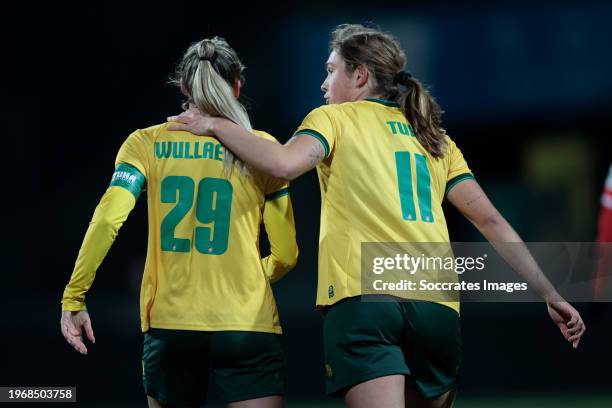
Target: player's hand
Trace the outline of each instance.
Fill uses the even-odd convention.
[[[168,125],[168,130],[175,131],[187,131],[197,135],[214,135],[213,125],[216,118],[203,113],[196,108],[191,108],[176,116],[171,116],[167,118],[168,122],[179,122]]]
[[[552,301],[547,303],[548,311],[550,316],[553,321],[559,328],[565,339],[572,344],[573,348],[576,349],[586,329],[586,327],[578,311],[567,302],[565,301]]]
[[[89,315],[87,311],[63,311],[61,317],[61,331],[67,342],[79,352],[85,355],[88,351],[83,341],[83,328],[88,339],[93,343],[95,343],[95,339]]]

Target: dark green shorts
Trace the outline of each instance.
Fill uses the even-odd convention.
[[[143,367],[143,381],[146,394],[171,407],[200,406],[205,404],[209,377],[211,371],[223,397],[228,402],[233,402],[275,395],[283,395],[285,388],[284,361],[282,353],[280,335],[268,333],[235,331],[205,332],[199,331],[151,329],[144,334]]]
[[[326,369],[326,392],[334,396],[341,396],[348,387],[376,378],[390,375],[405,374],[407,387],[415,387],[424,398],[434,398],[450,390],[457,382],[462,353],[459,316],[453,309],[433,302],[417,301],[398,301],[387,296],[386,300],[365,301],[359,296],[342,300],[328,309],[324,321],[324,341]]]

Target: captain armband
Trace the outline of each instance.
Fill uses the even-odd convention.
[[[111,180],[110,187],[115,186],[121,187],[127,190],[134,195],[137,200],[146,182],[145,176],[135,167],[125,163],[121,163],[116,168]]]

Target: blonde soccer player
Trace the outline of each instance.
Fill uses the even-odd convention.
[[[183,122],[170,127],[200,134],[214,134],[245,162],[266,173],[290,180],[315,167],[319,176],[322,206],[319,245],[317,306],[325,311],[324,336],[327,393],[342,396],[351,408],[422,406],[439,407],[452,406],[461,362],[459,304],[430,301],[412,301],[362,302],[360,252],[362,242],[450,242],[441,202],[445,198],[469,219],[488,240],[495,242],[517,242],[516,248],[501,255],[546,299],[550,316],[559,327],[566,340],[577,347],[585,328],[578,312],[560,297],[541,272],[517,234],[493,206],[475,180],[459,148],[441,128],[441,109],[418,80],[405,70],[406,58],[397,40],[387,33],[358,25],[341,25],[333,32],[327,64],[327,76],[321,87],[327,104],[310,112],[287,143],[282,145],[256,138],[243,126],[192,109],[168,120]]]
[[[149,222],[148,249],[140,296],[141,329],[144,333],[143,382],[150,406],[200,406],[205,403],[209,369],[230,407],[283,407],[284,365],[280,341],[281,327],[270,283],[279,279],[295,265],[298,253],[291,202],[285,182],[249,168],[213,137],[199,137],[187,132],[170,132],[166,123],[133,132],[123,143],[116,158],[116,167],[110,185],[96,209],[80,250],[73,273],[62,297],[61,330],[67,341],[79,352],[87,354],[84,336],[93,342],[95,337],[84,299],[98,268],[141,193],[146,190]],[[238,100],[241,84],[243,67],[236,53],[223,39],[216,37],[191,44],[177,67],[176,79],[189,105],[209,114],[227,118],[251,131],[248,114]],[[261,259],[259,248],[259,230],[262,218],[271,244],[271,255]],[[253,131],[255,137],[275,143],[275,139],[264,132]]]

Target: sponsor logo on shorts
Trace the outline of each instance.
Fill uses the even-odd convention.
[[[333,372],[331,366],[329,364],[325,364],[326,374],[328,378],[331,378],[333,376]]]

